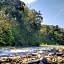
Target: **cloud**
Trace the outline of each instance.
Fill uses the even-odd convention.
[[[30,4],[36,1],[37,0],[19,0],[25,2],[26,4]]]

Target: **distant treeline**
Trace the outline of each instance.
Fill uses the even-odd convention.
[[[41,35],[42,43],[49,44],[57,44],[64,45],[64,29],[59,27],[57,24],[56,26],[50,25],[42,25],[40,31]]]
[[[0,46],[38,46],[42,43],[49,44],[64,44],[64,29],[60,28],[57,26],[42,25],[41,24],[42,20],[43,22],[43,17],[41,15],[40,11],[36,11],[35,9],[31,9],[26,6],[28,5],[25,5],[25,3],[21,1],[17,0],[0,0]]]

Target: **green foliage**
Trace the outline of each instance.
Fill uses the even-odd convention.
[[[42,17],[39,10],[39,12],[38,12],[34,10],[29,9],[25,4],[24,2],[17,0],[19,1],[15,0],[5,0],[7,1],[3,0],[1,1],[0,2],[0,45],[9,46],[35,46],[39,45],[41,41],[40,37],[39,32],[41,26],[41,22],[43,18]]]
[[[0,45],[10,45],[11,43],[14,39],[13,35],[12,34],[11,28],[7,22],[1,21],[0,22]]]
[[[40,46],[47,46],[47,44],[45,44],[44,42],[39,45]]]
[[[64,29],[59,27],[58,26],[57,24],[56,26],[50,25],[42,25],[40,30],[42,42],[49,44],[54,44],[52,45],[57,44],[59,44],[64,45]]]
[[[35,9],[31,9],[26,6],[24,2],[17,0],[0,0],[0,45],[3,46],[37,46],[47,44],[47,45],[50,44],[57,44],[55,45],[59,44],[64,45],[64,29],[58,27],[58,25],[54,26],[50,25],[41,25],[41,23],[43,19],[43,17],[41,15],[40,11],[36,11]]]

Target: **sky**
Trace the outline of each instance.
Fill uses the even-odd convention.
[[[43,21],[42,24],[53,25],[59,25],[59,27],[64,28],[64,0],[21,0],[23,1],[27,4],[28,4],[29,7],[38,11],[41,11],[43,17]]]

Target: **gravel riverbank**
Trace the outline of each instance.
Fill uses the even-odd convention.
[[[41,47],[33,47],[19,48],[12,47],[6,48],[0,48],[0,64],[64,64],[64,47],[62,46],[45,46]]]

